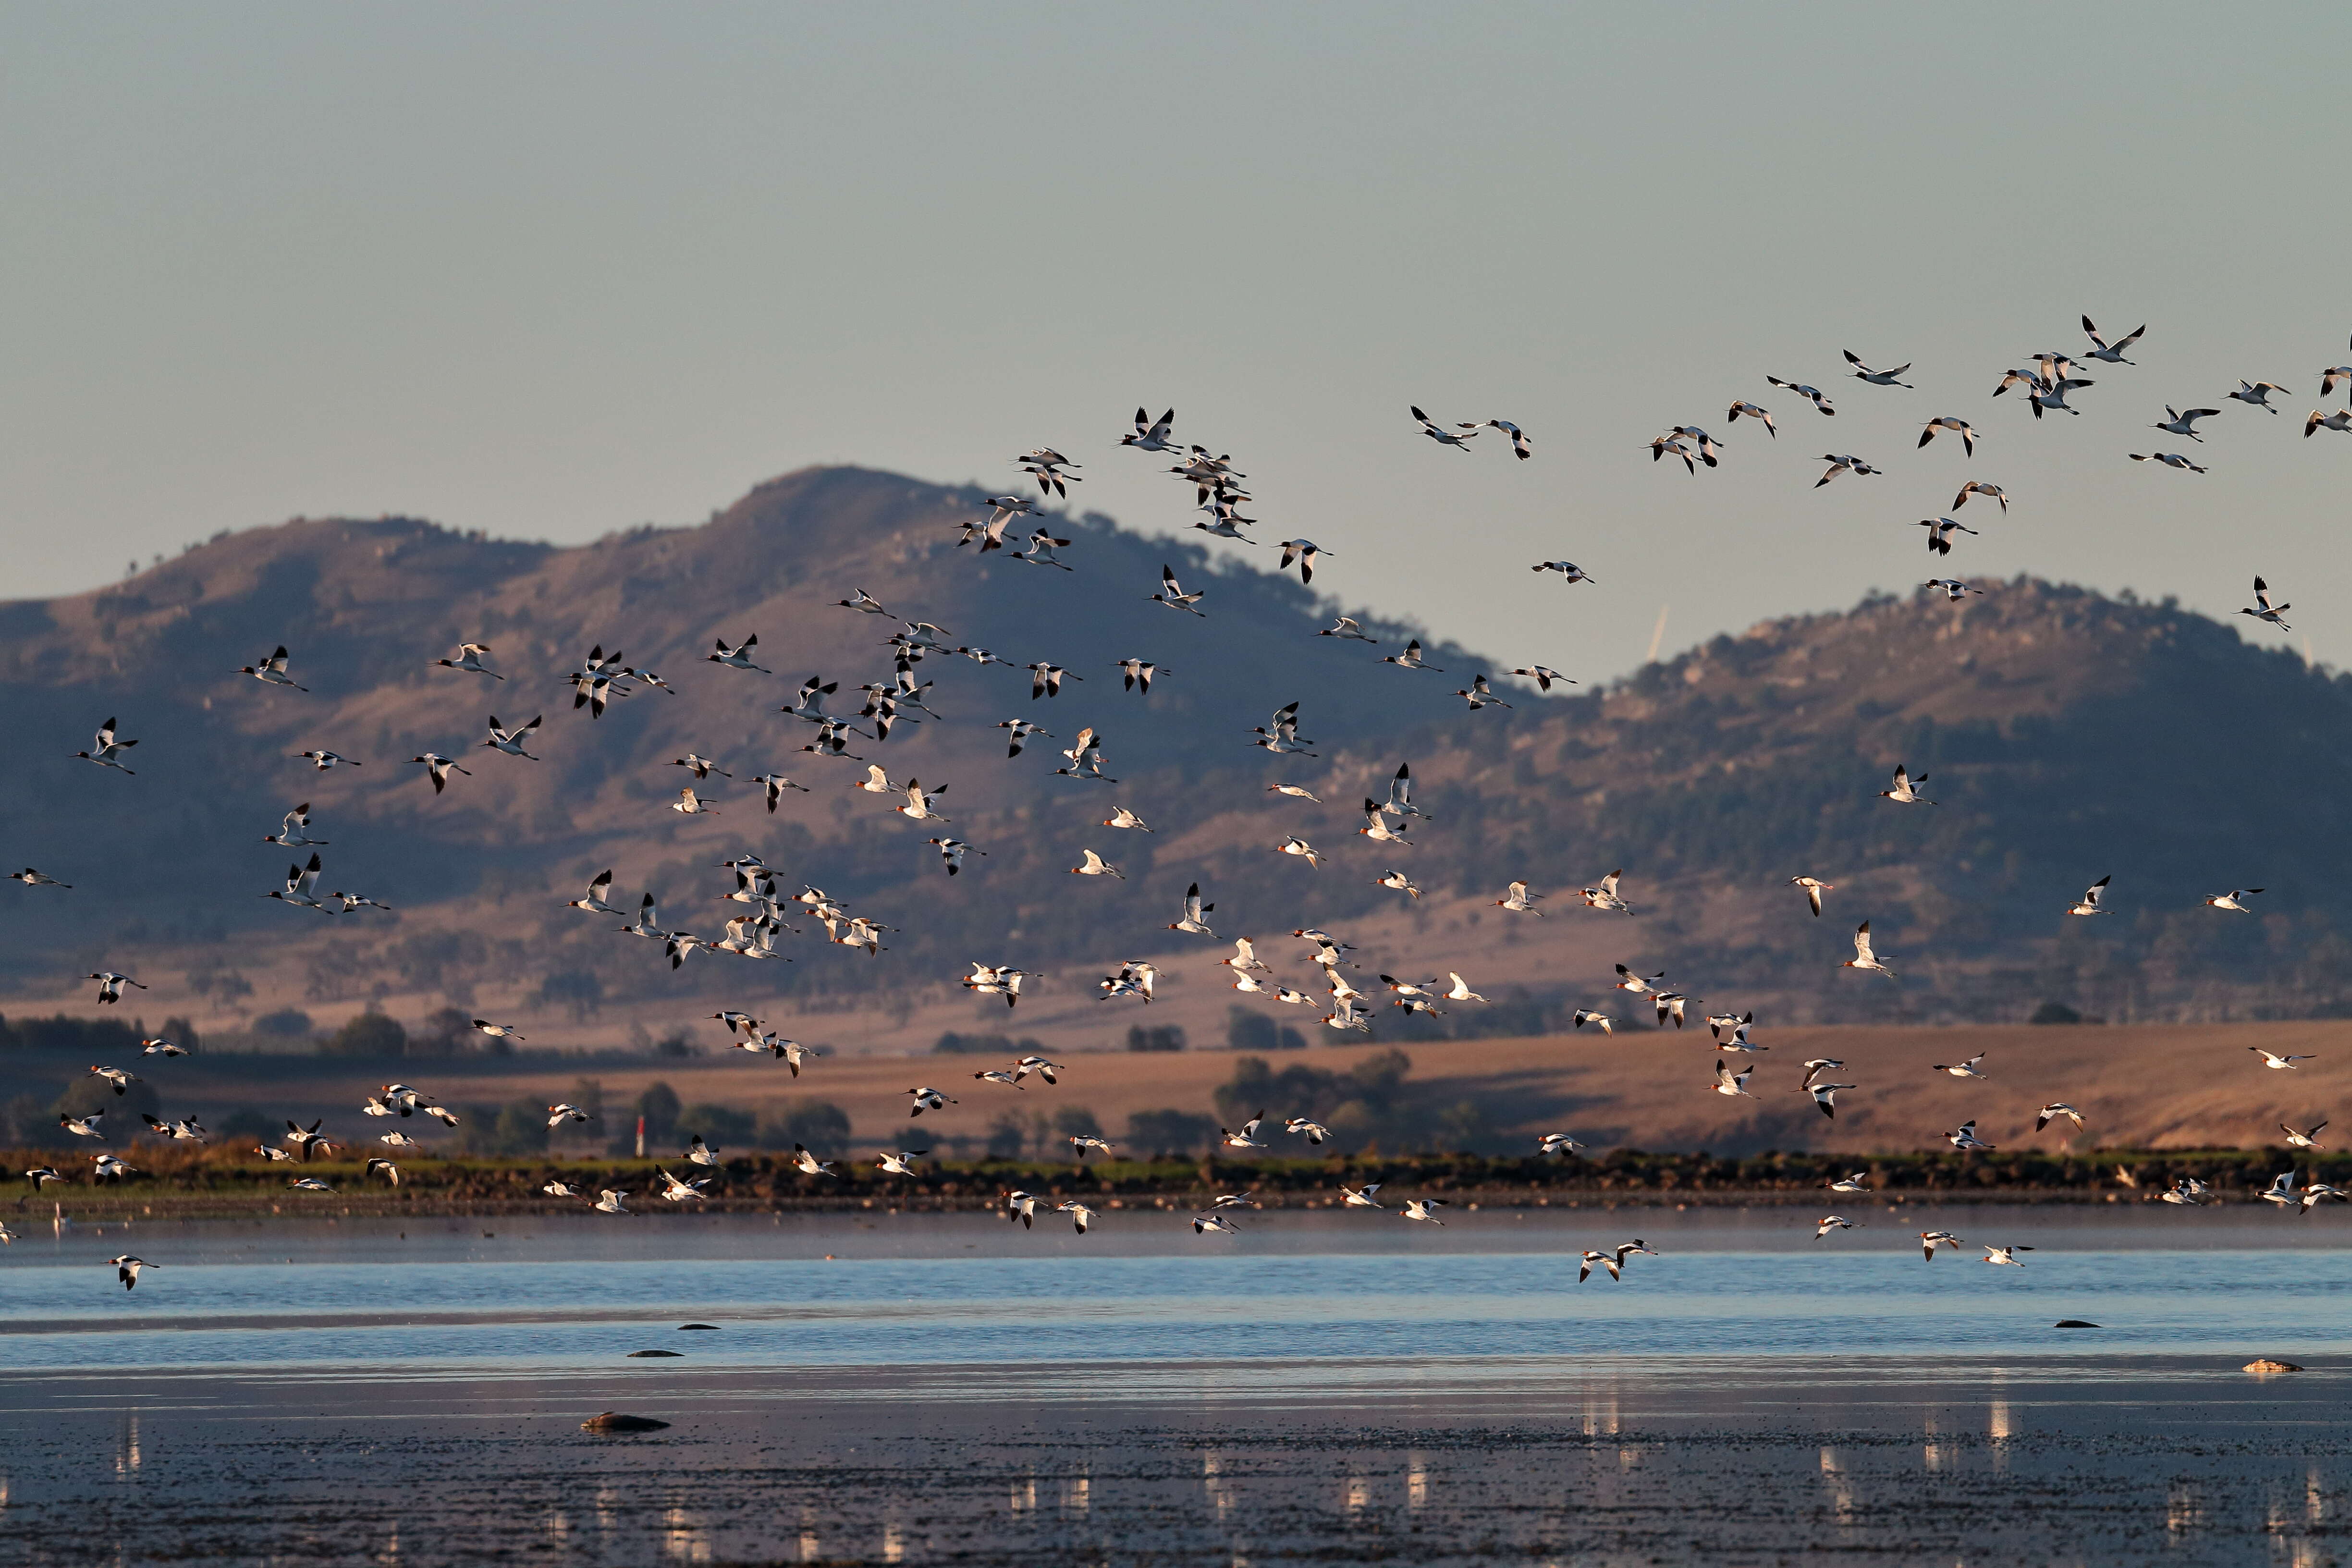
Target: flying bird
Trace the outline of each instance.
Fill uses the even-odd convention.
[[[1296,560],[1300,568],[1302,584],[1311,584],[1315,562],[1330,553],[1308,540],[1295,539],[1281,542],[1279,547],[1283,552],[1279,570],[1287,570]]]
[[[2009,500],[2002,488],[1997,485],[1970,480],[1965,483],[1957,493],[1951,510],[1958,510],[1970,495],[1982,495],[1998,501],[2005,515],[2009,507]]]
[[[1937,804],[1919,795],[1916,786],[1925,783],[1928,775],[1923,773],[1914,780],[1904,766],[1899,763],[1893,774],[1892,788],[1879,792],[1879,796],[1899,804]]]
[[[1769,384],[1790,391],[1808,400],[1824,416],[1834,416],[1835,410],[1829,398],[1816,388],[1769,375],[1765,378]]]
[[[117,734],[117,721],[111,716],[97,730],[94,742],[95,751],[79,751],[73,753],[74,757],[135,776],[135,771],[130,769],[119,760],[121,752],[139,743],[136,740],[120,740]]]
[[[2146,331],[2146,325],[2111,342],[2099,332],[2086,313],[2081,317],[2083,330],[2094,346],[2084,358],[2128,365],[2137,363],[2124,356],[2124,352],[2131,347]]]
[[[1512,421],[1497,418],[1492,418],[1484,422],[1484,427],[1494,428],[1506,435],[1510,440],[1517,458],[1527,461],[1532,455],[1528,437]]]
[[[1917,445],[1923,448],[1930,443],[1940,430],[1949,430],[1958,434],[1963,442],[1964,455],[1972,456],[1974,441],[1978,434],[1967,420],[1954,416],[1941,416],[1927,421]]]
[[[1180,920],[1168,925],[1167,929],[1200,935],[1213,936],[1214,932],[1201,918],[1216,908],[1213,902],[1205,903],[1202,900],[1200,884],[1196,881],[1189,886],[1182,903]]]
[[[1467,423],[1459,424],[1456,430],[1450,430],[1432,420],[1417,405],[1410,409],[1412,417],[1420,423],[1423,434],[1440,444],[1466,451],[1471,439],[1480,433],[1485,426]]]
[[[445,790],[449,773],[454,773],[470,775],[470,771],[459,765],[456,760],[429,752],[407,760],[410,763],[425,763],[428,769],[428,774],[436,796]]]
[[[1084,860],[1081,866],[1070,868],[1071,875],[1101,876],[1107,875],[1124,880],[1124,874],[1118,867],[1103,860],[1097,851],[1089,848],[1082,850]]]
[[[1511,708],[1515,706],[1495,696],[1492,691],[1486,675],[1482,672],[1475,674],[1470,688],[1455,691],[1454,695],[1465,700],[1468,709],[1475,711],[1489,707]]]
[[[1858,926],[1853,937],[1856,957],[1843,963],[1840,966],[1877,973],[1894,979],[1895,973],[1874,951],[1870,930],[1870,922],[1866,920]]]
[[[287,670],[289,655],[287,647],[281,644],[266,658],[254,665],[240,668],[236,673],[250,676],[262,682],[307,692],[309,689],[293,681]]]
[[[140,989],[148,989],[145,984],[125,974],[114,972],[92,972],[84,977],[100,983],[97,1000],[101,1005],[116,1005],[121,1001],[121,989],[125,984]]]
[[[2239,389],[2229,394],[2229,397],[2259,407],[2275,416],[2281,411],[2268,403],[2267,398],[2273,393],[2292,397],[2292,393],[2276,384],[2266,382],[2252,383],[2241,379]]]
[[[1146,409],[1139,407],[1135,415],[1133,434],[1121,435],[1118,444],[1153,452],[1178,450],[1170,438],[1172,426],[1173,412],[1171,407],[1156,421],[1149,419]]]
[[[1842,351],[1847,363],[1853,367],[1853,375],[1873,384],[1910,389],[1909,384],[1903,383],[1897,378],[1910,369],[1909,363],[1885,370],[1874,370],[1850,351]]]
[[[731,647],[721,638],[714,639],[715,651],[706,656],[706,660],[729,668],[766,674],[773,673],[751,661],[751,651],[758,644],[758,636],[754,634],[746,637],[742,643]]]
[[[1172,609],[1179,609],[1205,618],[1205,613],[1197,608],[1198,601],[1204,596],[1204,591],[1197,591],[1188,594],[1183,591],[1171,566],[1163,563],[1161,591],[1148,597]]]
[[[1381,661],[1408,669],[1423,669],[1443,673],[1443,667],[1429,666],[1423,662],[1421,644],[1418,639],[1410,639],[1402,655],[1382,656]]]
[[[1123,673],[1123,690],[1132,691],[1139,689],[1145,695],[1149,694],[1152,679],[1157,673],[1167,673],[1160,666],[1139,658],[1129,658],[1118,661],[1115,666]]]
[[[503,680],[505,677],[484,667],[480,662],[481,657],[491,652],[490,645],[466,641],[461,644],[456,658],[445,658],[431,661],[435,666],[487,676],[496,680]]]
[[[2293,629],[2282,618],[2284,612],[2293,607],[2287,604],[2272,605],[2264,580],[2258,574],[2253,580],[2254,606],[2241,608],[2235,612],[2277,626],[2282,632]]]

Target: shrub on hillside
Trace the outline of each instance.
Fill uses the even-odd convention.
[[[506,1156],[522,1156],[544,1152],[549,1144],[551,1132],[543,1102],[529,1097],[512,1100],[497,1111],[487,1141],[488,1152]]]
[[[834,1102],[816,1099],[796,1099],[760,1114],[759,1139],[763,1147],[786,1149],[797,1142],[821,1156],[830,1156],[846,1149],[853,1131],[849,1116]]]
[[[457,1056],[470,1050],[472,1041],[480,1037],[471,1027],[471,1014],[457,1007],[445,1006],[429,1015],[409,1037],[405,1048],[406,1054],[413,1057],[439,1058]]]
[[[273,1121],[269,1116],[251,1107],[239,1107],[211,1130],[216,1142],[234,1147],[241,1145],[248,1139],[259,1143],[271,1141],[279,1130],[281,1121]]]
[[[1102,1137],[1102,1129],[1094,1112],[1086,1106],[1072,1105],[1060,1108],[1054,1114],[1052,1121],[1053,1132],[1059,1138],[1076,1136]]]
[[[5,1137],[5,1146],[15,1148],[46,1147],[61,1132],[45,1100],[33,1094],[16,1094],[0,1106],[0,1136]]]
[[[676,1091],[665,1081],[655,1080],[640,1094],[634,1108],[635,1117],[643,1117],[648,1149],[667,1143],[683,1108]],[[633,1138],[635,1130],[632,1126],[619,1131]]]
[[[138,1050],[144,1023],[126,1024],[116,1018],[80,1018],[60,1014],[47,1018],[23,1017],[12,1021],[0,1016],[0,1047],[86,1054],[123,1053]]]
[[[372,1009],[349,1019],[337,1032],[320,1042],[318,1047],[320,1055],[359,1058],[393,1058],[405,1054],[408,1032],[396,1021]]]
[[[1152,1159],[1191,1155],[1210,1143],[1217,1135],[1217,1122],[1207,1117],[1172,1109],[1136,1112],[1129,1116],[1125,1152],[1129,1158]]]
[[[604,995],[604,988],[601,978],[594,971],[583,968],[554,971],[545,976],[533,997],[534,1005],[543,1008],[561,1006],[567,1010],[575,1022],[583,1022],[599,1013]]]
[[[1230,1009],[1226,1036],[1228,1046],[1236,1051],[1264,1051],[1302,1049],[1307,1045],[1305,1037],[1294,1026],[1279,1024],[1272,1017],[1236,1005]]]
[[[250,1033],[281,1041],[310,1039],[315,1032],[313,1021],[308,1013],[289,1007],[265,1014],[254,1019],[250,1026]]]
[[[964,1034],[950,1031],[940,1035],[933,1047],[934,1054],[1002,1056],[1009,1059],[1026,1055],[1043,1055],[1041,1043],[1033,1037],[1013,1038],[1002,1034],[987,1033]]]
[[[672,1138],[681,1144],[689,1137],[698,1135],[714,1149],[739,1148],[751,1142],[756,1135],[758,1118],[752,1110],[707,1102],[687,1107],[678,1116],[672,1129]]]
[[[106,1114],[105,1131],[109,1147],[118,1148],[129,1141],[129,1134],[146,1131],[141,1115],[161,1115],[161,1100],[153,1086],[142,1079],[129,1083],[123,1094],[116,1094],[110,1081],[88,1074],[69,1080],[48,1110],[51,1135],[62,1131],[54,1125],[58,1115],[83,1116],[97,1110]]]

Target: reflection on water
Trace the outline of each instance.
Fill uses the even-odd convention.
[[[1046,1375],[1056,1363],[1130,1360],[1175,1368],[1205,1361],[1330,1358],[1336,1385],[1370,1366],[1445,1358],[1639,1356],[1688,1345],[1709,1356],[2011,1355],[2082,1350],[2311,1355],[2352,1349],[2352,1254],[2248,1252],[2203,1258],[2193,1276],[2163,1252],[2077,1253],[2038,1262],[2029,1276],[1881,1252],[1837,1256],[1701,1254],[1643,1260],[1607,1293],[1555,1288],[1567,1266],[1552,1256],[886,1259],[820,1266],[749,1258],[682,1272],[660,1262],[546,1265],[498,1261],[425,1263],[391,1274],[380,1265],[184,1265],[131,1302],[97,1290],[87,1272],[58,1266],[0,1270],[0,1342],[16,1370],[395,1365],[472,1374],[486,1365],[529,1373],[617,1363],[634,1350],[682,1348],[696,1363],[747,1367],[1028,1363]],[[2053,1330],[2057,1318],[2091,1310],[2105,1326],[2096,1335]],[[677,1321],[718,1321],[722,1333],[667,1341]],[[1611,1419],[1599,1405],[1585,1413],[1595,1436]],[[1054,1333],[1031,1332],[1050,1300]]]
[[[1846,1476],[1845,1468],[1833,1447],[1824,1446],[1819,1449],[1819,1465],[1827,1496],[1837,1523],[1849,1526],[1855,1521],[1855,1493]]]
[[[712,1560],[712,1546],[708,1530],[699,1517],[682,1507],[672,1505],[664,1510],[659,1545],[660,1555],[667,1561],[684,1563],[707,1563]]]
[[[3,1561],[58,1568],[155,1558],[324,1568],[500,1562],[596,1568],[799,1561],[1071,1568],[1108,1563],[1411,1563],[1421,1568],[1553,1563],[1582,1568],[1707,1561],[2239,1564],[2328,1563],[2352,1469],[2340,1373],[2281,1384],[2142,1366],[2136,1398],[2114,1398],[2116,1373],[2013,1369],[1991,1400],[1974,1369],[1920,1362],[1868,1383],[1840,1382],[1811,1367],[1745,1386],[1720,1367],[1704,1383],[1625,1364],[1594,1375],[1582,1397],[1532,1399],[1501,1413],[1446,1395],[1400,1394],[1380,1415],[1346,1419],[1204,1396],[1191,1405],[937,1405],[866,1371],[841,1374],[866,1393],[864,1405],[809,1405],[790,1384],[720,1419],[677,1409],[679,1426],[645,1439],[596,1438],[572,1418],[598,1380],[541,1386],[530,1403],[564,1407],[562,1416],[518,1417],[522,1398],[492,1383],[390,1420],[377,1414],[403,1385],[352,1377],[329,1394],[289,1382],[199,1410],[188,1384],[157,1387],[158,1407],[142,1411],[138,1507],[106,1506],[128,1475],[131,1423],[121,1411],[50,1410],[15,1440]],[[23,1413],[51,1385],[0,1379],[0,1399]],[[699,1385],[677,1403],[707,1409]]]
[[[1203,1491],[1213,1517],[1221,1523],[1230,1519],[1238,1503],[1238,1494],[1234,1485],[1224,1478],[1222,1456],[1213,1449],[1202,1455],[1202,1463]]]
[[[2352,1256],[2319,1250],[2212,1253],[2048,1248],[2021,1272],[1893,1250],[1678,1251],[1636,1260],[1622,1285],[1577,1289],[1571,1255],[1539,1250],[1314,1250],[873,1258],[535,1258],[511,1250],[269,1265],[191,1252],[126,1301],[107,1270],[14,1255],[0,1274],[0,1406],[11,1418],[0,1483],[0,1568],[168,1560],[337,1568],[483,1563],[589,1568],[755,1562],[1078,1565],[1317,1561],[1612,1567],[1696,1561],[2305,1564],[2341,1562],[2352,1425],[2346,1400]],[[578,1422],[608,1407],[675,1423],[642,1438],[591,1436]],[[2314,1372],[2257,1380],[2236,1371],[2255,1354],[2284,1355]],[[627,1360],[629,1350],[677,1347],[683,1359]],[[2105,1330],[2053,1331],[2061,1317],[2089,1317]]]

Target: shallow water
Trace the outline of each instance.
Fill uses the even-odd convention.
[[[19,1240],[0,1260],[0,1564],[173,1560],[306,1565],[777,1562],[1065,1564],[1800,1563],[2352,1563],[2352,1258],[2346,1223],[2265,1212],[1853,1206],[1864,1227],[1819,1242],[1796,1209],[1457,1213],[1442,1230],[1373,1215],[1242,1215],[1240,1237],[1193,1237],[1181,1214],[1127,1211],[1087,1237],[980,1215],[583,1218],[143,1225]],[[2022,1270],[1919,1253],[1914,1234],[1930,1228],[2035,1247]],[[1574,1251],[1639,1235],[1664,1254],[1577,1285]],[[673,1423],[642,1438],[590,1436],[579,1421],[613,1407]],[[123,1247],[163,1265],[126,1294],[102,1259]],[[2236,1370],[2259,1353],[2312,1368],[2264,1381]]]
[[[2352,1250],[2334,1246],[2344,1227],[2259,1212],[2189,1216],[2173,1226],[2042,1210],[1873,1212],[1859,1228],[1819,1240],[1795,1214],[1463,1215],[1442,1230],[1370,1215],[1241,1215],[1242,1237],[1194,1237],[1181,1215],[1135,1214],[1118,1241],[1055,1225],[1029,1232],[981,1214],[776,1224],[731,1215],[667,1225],[541,1220],[501,1228],[373,1223],[286,1229],[201,1223],[19,1241],[0,1262],[0,1344],[16,1371],[142,1367],[226,1371],[356,1363],[425,1375],[537,1373],[608,1364],[635,1349],[681,1350],[698,1363],[745,1367],[1680,1355],[1844,1357],[1950,1353],[2000,1357],[2068,1351],[2230,1353],[2253,1343],[2287,1357],[2352,1352]],[[1976,1248],[1925,1261],[1913,1237],[1924,1227],[2033,1247],[2021,1268],[1985,1267]],[[1580,1286],[1574,1251],[1641,1234],[1664,1256],[1631,1258],[1621,1283],[1600,1270]],[[161,1265],[125,1293],[102,1260],[121,1246]],[[674,1335],[677,1321],[719,1323],[719,1333]],[[2096,1331],[2053,1329],[2065,1317],[2092,1321]]]

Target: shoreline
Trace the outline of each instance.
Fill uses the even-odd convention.
[[[711,1184],[688,1212],[736,1214],[992,1212],[1014,1190],[1108,1210],[1198,1210],[1222,1194],[1241,1194],[1264,1209],[1318,1210],[1341,1206],[1343,1186],[1438,1198],[1455,1209],[1705,1208],[1898,1204],[2095,1206],[2147,1205],[2182,1177],[2207,1182],[2212,1204],[2252,1202],[2282,1170],[2352,1185],[2352,1155],[2277,1149],[2124,1150],[2001,1156],[1903,1153],[1851,1156],[1772,1152],[1747,1159],[1621,1149],[1561,1158],[1361,1154],[1315,1159],[1053,1162],[997,1160],[924,1163],[913,1177],[885,1176],[857,1153],[836,1156],[838,1174],[807,1175],[784,1153],[727,1153],[707,1168],[677,1157],[443,1157],[399,1159],[397,1185],[365,1173],[365,1145],[311,1162],[266,1163],[230,1148],[136,1145],[122,1151],[136,1174],[102,1186],[75,1172],[84,1151],[0,1150],[0,1177],[47,1164],[75,1175],[0,1201],[0,1217],[45,1227],[58,1217],[84,1224],[142,1218],[525,1215],[577,1213],[583,1198],[545,1194],[544,1184],[560,1178],[588,1197],[605,1187],[628,1192],[633,1214],[681,1212],[660,1197],[659,1171]],[[1864,1190],[1832,1194],[1828,1183],[1860,1173]],[[316,1194],[290,1187],[296,1178],[321,1179],[333,1190]]]
[[[274,1189],[239,1194],[162,1189],[66,1193],[51,1186],[0,1212],[19,1237],[49,1231],[60,1218],[68,1228],[147,1221],[483,1218],[554,1216],[594,1213],[583,1199],[468,1197],[430,1191],[392,1193],[378,1189],[310,1194]],[[2075,1210],[2138,1209],[2159,1201],[2153,1194],[2064,1189],[1882,1190],[1840,1195],[1817,1190],[1740,1189],[1690,1192],[1561,1187],[1536,1196],[1514,1189],[1448,1188],[1445,1204],[1463,1212],[1787,1209],[1799,1210],[2025,1206]],[[907,1215],[1003,1214],[1005,1204],[998,1192],[949,1195],[765,1197],[713,1195],[687,1208],[669,1205],[640,1186],[630,1189],[632,1208],[615,1220],[677,1215]],[[1034,1190],[1042,1199],[1087,1199],[1097,1211],[1181,1214],[1207,1210],[1218,1191],[1247,1190],[1259,1211],[1300,1213],[1340,1212],[1339,1194],[1228,1188],[1110,1196],[1053,1185]],[[2209,1199],[2206,1207],[2244,1206],[2254,1201],[2249,1193]]]

